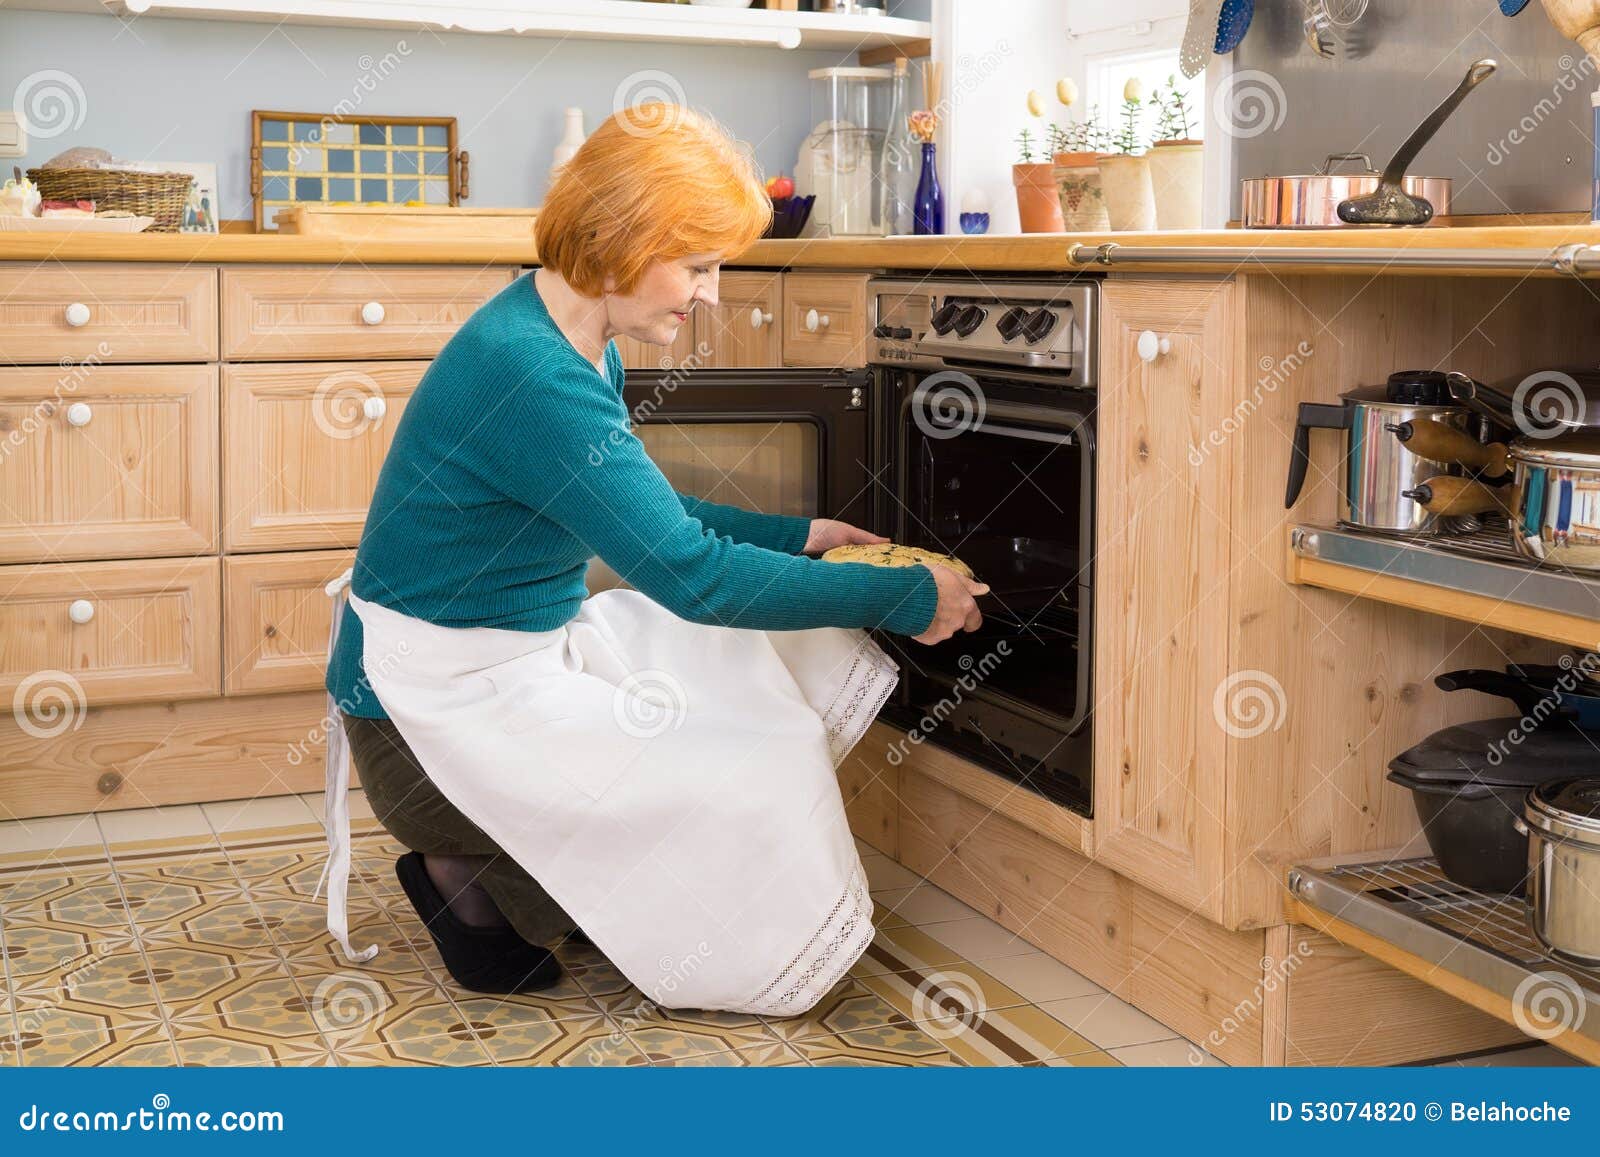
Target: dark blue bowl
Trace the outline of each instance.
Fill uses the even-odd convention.
[[[985,234],[989,228],[990,220],[990,214],[986,212],[978,213],[964,212],[959,215],[959,221],[962,232],[970,235]]]
[[[774,211],[772,220],[763,236],[767,238],[793,239],[799,236],[807,221],[815,199],[815,194],[804,196],[793,196],[774,203]]]

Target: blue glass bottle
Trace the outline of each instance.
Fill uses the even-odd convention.
[[[942,192],[938,181],[936,161],[936,147],[934,142],[923,142],[922,147],[922,167],[913,205],[914,233],[918,235],[941,235],[945,232]]]

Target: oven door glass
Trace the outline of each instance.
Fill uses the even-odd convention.
[[[1058,389],[1042,400],[1040,391],[1012,385],[984,387],[982,417],[972,421],[960,407],[941,406],[911,382],[901,410],[897,473],[900,503],[896,540],[958,556],[992,589],[978,600],[983,626],[931,647],[894,637],[893,652],[905,675],[901,702],[917,726],[1050,797],[1081,809],[1088,808],[1093,464],[1092,399]],[[956,415],[954,423],[941,420],[941,412]]]

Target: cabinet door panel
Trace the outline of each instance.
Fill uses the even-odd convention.
[[[1237,375],[1231,283],[1114,281],[1103,288],[1099,429],[1094,846],[1098,860],[1170,898],[1218,919],[1223,908],[1223,837],[1229,704],[1254,690],[1229,678],[1227,584],[1232,539],[1225,525],[1231,482],[1226,456],[1194,454],[1224,422],[1228,375]]]
[[[316,689],[323,686],[332,603],[323,588],[353,563],[354,551],[320,551],[298,553],[232,556],[224,559],[225,651],[225,693],[230,695]]]
[[[718,306],[700,313],[699,344],[709,368],[768,368],[782,365],[782,353],[780,335],[782,319],[781,292],[782,278],[778,273],[746,272],[723,273],[720,278]]]

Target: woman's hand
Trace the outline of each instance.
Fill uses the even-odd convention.
[[[830,519],[813,519],[810,524],[809,535],[802,552],[808,554],[821,553],[838,546],[849,545],[864,545],[885,543],[891,540],[844,522]]]
[[[932,572],[938,589],[938,601],[933,619],[923,633],[914,637],[915,641],[927,644],[934,644],[950,638],[957,630],[974,631],[982,624],[982,616],[973,596],[989,594],[989,585],[968,579],[956,571],[946,566],[921,564]]]

